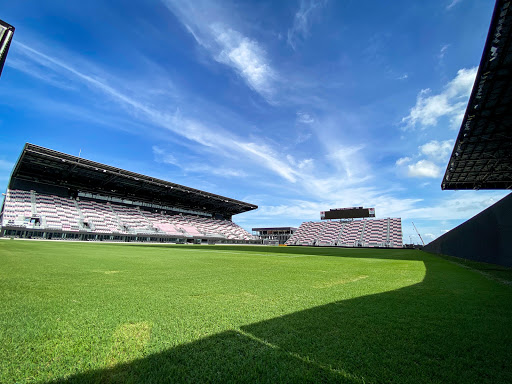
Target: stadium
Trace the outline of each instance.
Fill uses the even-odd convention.
[[[101,164],[27,143],[24,148],[13,171],[1,213],[2,221],[1,236],[12,236],[18,238],[99,241],[190,243],[200,244],[231,243],[262,243],[231,220],[233,215],[255,209],[255,205]],[[369,217],[358,210],[335,210],[340,214],[329,216],[340,221],[314,222],[305,223],[286,241],[286,245],[303,245],[359,247],[402,247],[401,219],[352,220],[361,217]]]
[[[259,209],[253,204],[27,143],[12,169],[0,214],[0,382],[4,383],[304,383],[511,383],[512,307],[511,194],[420,249],[410,249],[404,246],[401,217],[376,218],[376,209],[359,207],[325,208],[318,221],[304,221],[298,228],[270,226],[253,228],[253,235],[236,223],[237,215]],[[473,91],[441,185],[442,189],[512,189],[512,2],[499,0],[496,4]]]

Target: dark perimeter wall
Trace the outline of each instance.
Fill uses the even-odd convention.
[[[423,250],[434,253],[448,255],[471,260],[496,264],[507,266],[512,266],[512,192],[493,205],[467,221],[425,246]]]

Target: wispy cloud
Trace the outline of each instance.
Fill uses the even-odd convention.
[[[180,162],[174,155],[157,146],[153,146],[152,149],[155,162],[177,166],[185,172],[205,174],[212,174],[218,176],[229,178],[234,177],[238,178],[247,176],[246,172],[221,166],[215,166],[206,164],[203,162],[197,162],[185,160]]]
[[[447,10],[450,10],[451,9],[459,3],[463,1],[461,0],[452,0],[446,7]]]
[[[358,145],[360,146],[347,147],[343,147],[329,154],[329,158],[333,160],[338,169],[342,170],[345,172],[348,179],[351,180],[356,176],[353,170],[357,170],[359,168],[355,164],[360,162],[358,156],[360,152],[364,147],[364,145]],[[357,171],[359,177],[363,172]],[[357,180],[362,182],[365,178]]]
[[[212,35],[219,46],[219,50],[214,57],[218,62],[225,64],[231,67],[245,80],[249,87],[261,94],[266,98],[271,98],[274,91],[273,85],[276,78],[275,72],[271,67],[266,56],[264,49],[254,40],[252,40],[238,32],[224,26],[218,24],[211,27]]]
[[[438,59],[441,60],[443,59],[446,54],[447,51],[450,45],[448,44],[444,44],[441,48],[438,55]]]
[[[177,159],[171,154],[167,152],[163,149],[157,146],[153,146],[152,149],[155,161],[161,163],[173,165],[180,166],[180,165]]]
[[[457,76],[446,85],[441,93],[433,95],[430,89],[424,89],[418,94],[415,106],[410,109],[409,115],[403,118],[404,129],[413,129],[418,127],[424,129],[430,126],[436,126],[441,118],[445,117],[449,119],[451,129],[456,129],[461,123],[470,93],[472,89],[477,71],[477,67],[467,69],[461,69],[457,72]]]
[[[292,26],[287,32],[287,42],[291,48],[295,50],[298,42],[308,37],[311,24],[311,18],[314,12],[324,6],[328,2],[324,0],[300,0],[300,6],[294,17],[294,21]]]
[[[305,124],[311,124],[315,122],[315,120],[309,113],[303,112],[297,112],[297,116],[296,120],[298,123]]]
[[[21,51],[18,49],[18,44],[13,44],[13,48],[9,59],[7,62],[7,66],[17,70],[23,72],[28,75],[43,81],[55,87],[63,89],[72,89],[73,87],[71,84],[64,82],[60,79],[52,72],[48,72],[46,67],[41,65],[36,62],[31,62],[19,57]],[[26,51],[23,45],[22,45],[21,54]]]
[[[395,164],[399,166],[403,165],[410,162],[412,159],[409,157],[402,157],[397,160]]]
[[[263,46],[254,39],[246,35],[231,22],[233,17],[232,11],[224,9],[228,5],[205,0],[197,2],[186,2],[179,0],[162,0],[167,7],[181,22],[199,45],[207,51],[214,60],[231,68],[236,74],[242,78],[249,87],[271,103],[275,90],[275,83],[278,77],[276,70],[271,65]]]
[[[302,191],[317,196],[324,186],[337,193],[342,186],[361,182],[367,179],[366,175],[360,179],[362,161],[359,157],[360,146],[349,147],[337,144],[335,150],[330,152],[328,158],[335,167],[335,171],[329,171],[330,176],[322,177],[314,167],[311,159],[298,159],[291,162],[283,151],[263,142],[258,138],[253,139],[243,138],[216,125],[187,116],[182,110],[180,105],[166,106],[163,110],[126,93],[110,84],[108,73],[104,73],[101,79],[93,76],[61,59],[57,59],[41,52],[25,44],[20,44],[21,48],[27,52],[27,59],[34,61],[59,75],[61,79],[80,83],[105,96],[108,102],[116,103],[121,107],[128,110],[141,121],[169,131],[190,141],[195,143],[217,155],[237,159],[247,166],[255,164],[262,169],[268,170],[290,183],[297,183]],[[179,163],[175,158],[167,156],[166,163],[173,164]],[[302,117],[311,121],[311,117]],[[166,112],[170,109],[175,112]],[[83,67],[87,67],[86,62]]]
[[[273,171],[285,179],[290,182],[295,183],[299,174],[295,168],[287,162],[281,160],[271,148],[267,146],[250,142],[233,142],[233,145],[235,145],[249,155],[253,157],[256,161],[258,163]]]
[[[217,127],[211,128],[201,122],[183,115],[178,107],[174,113],[163,112],[128,95],[108,84],[106,80],[100,80],[82,72],[61,60],[56,59],[42,53],[24,44],[19,43],[22,48],[30,53],[30,58],[64,77],[71,77],[100,92],[113,101],[124,107],[129,107],[133,113],[141,114],[153,124],[171,131],[203,146],[213,148],[227,152],[234,152],[244,157],[249,157],[264,167],[276,173],[292,183],[296,181],[296,170],[284,161],[267,145],[241,139],[232,134]]]

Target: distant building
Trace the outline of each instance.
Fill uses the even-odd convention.
[[[252,228],[253,234],[262,240],[264,244],[268,243],[270,239],[271,240],[278,240],[280,244],[284,244],[295,232],[298,228],[290,227],[271,227],[269,228]]]

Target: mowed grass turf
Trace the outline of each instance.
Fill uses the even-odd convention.
[[[413,250],[383,250],[288,247],[222,246],[174,246],[47,242],[2,240],[0,244],[0,383],[55,382],[61,383],[260,382],[435,383],[512,383],[512,287],[433,255]]]

